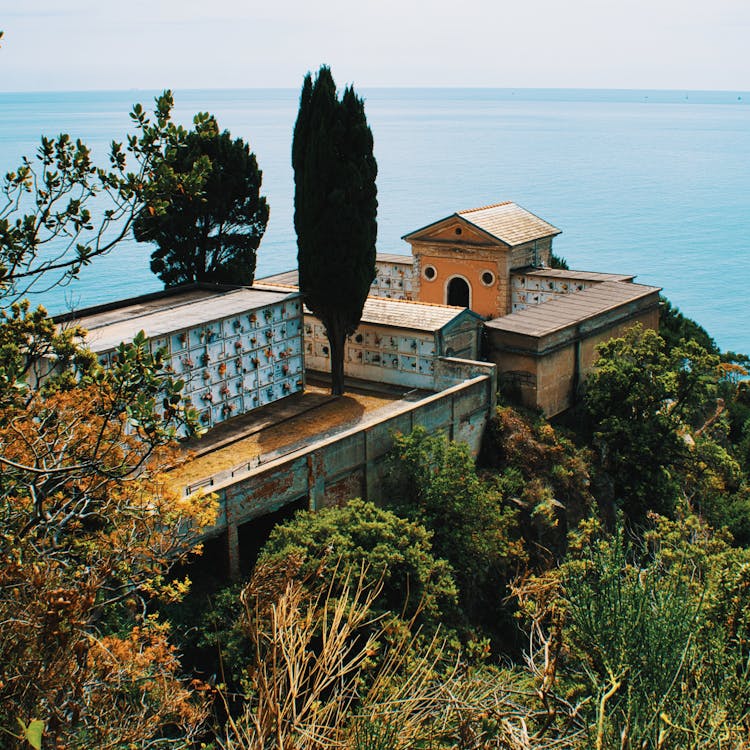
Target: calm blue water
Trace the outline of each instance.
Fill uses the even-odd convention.
[[[408,253],[400,235],[459,210],[510,198],[564,230],[554,247],[575,268],[637,274],[640,282],[664,287],[665,294],[687,314],[702,323],[724,348],[750,352],[750,317],[747,305],[750,269],[750,92],[559,91],[555,90],[363,89],[379,165],[379,251]],[[292,220],[293,183],[289,155],[299,93],[294,90],[176,91],[176,119],[188,125],[195,111],[211,111],[225,128],[251,142],[264,174],[264,191],[271,205],[271,219],[259,253],[258,276],[292,268],[297,257]],[[33,154],[41,133],[52,135],[65,131],[84,139],[104,163],[108,141],[123,138],[129,127],[128,111],[135,100],[149,105],[156,92],[114,92],[0,94],[0,170],[14,169],[21,154]],[[160,289],[148,266],[150,248],[130,241],[84,270],[78,283],[37,296],[53,312]]]

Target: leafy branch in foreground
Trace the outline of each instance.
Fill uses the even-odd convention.
[[[185,130],[171,121],[172,93],[166,90],[155,102],[154,115],[150,117],[139,103],[129,115],[137,133],[127,136],[127,145],[113,140],[110,147],[108,167],[96,166],[89,147],[65,133],[55,138],[42,137],[35,159],[24,157],[17,169],[4,174],[0,189],[0,305],[7,306],[32,291],[42,291],[75,278],[82,267],[96,257],[107,253],[129,234],[137,214],[146,202],[148,181],[167,150],[184,138]],[[161,210],[157,195],[148,197],[154,212]],[[200,191],[202,182],[199,176],[190,189]]]

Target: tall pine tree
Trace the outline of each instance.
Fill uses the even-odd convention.
[[[366,119],[363,102],[350,85],[339,100],[330,68],[322,66],[313,82],[311,74],[305,76],[293,141],[292,157],[295,179],[295,207],[294,220],[298,241],[298,257],[300,288],[306,305],[324,324],[330,344],[333,396],[344,392],[344,350],[346,338],[355,331],[360,321],[364,303],[375,275],[377,221],[377,166],[373,153],[373,138]]]

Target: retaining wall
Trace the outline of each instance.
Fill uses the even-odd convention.
[[[495,366],[488,363],[442,360],[443,380],[449,379],[451,368],[455,369],[455,379],[472,368],[473,377],[415,402],[404,401],[388,414],[264,464],[242,467],[216,475],[200,485],[218,495],[221,509],[217,523],[206,536],[213,536],[226,533],[230,571],[235,574],[239,571],[238,526],[278,510],[284,506],[306,497],[311,509],[342,502],[356,496],[376,501],[381,499],[385,457],[392,446],[394,433],[408,433],[420,425],[431,433],[442,432],[450,439],[467,443],[474,453],[478,452],[484,428],[495,404]]]

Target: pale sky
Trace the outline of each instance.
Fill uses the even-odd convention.
[[[298,87],[305,72],[329,63],[338,79],[364,87],[393,86],[563,87],[750,90],[750,0],[430,0],[359,0],[135,0],[0,0],[0,28],[6,32],[0,51],[0,91],[119,89]]]

